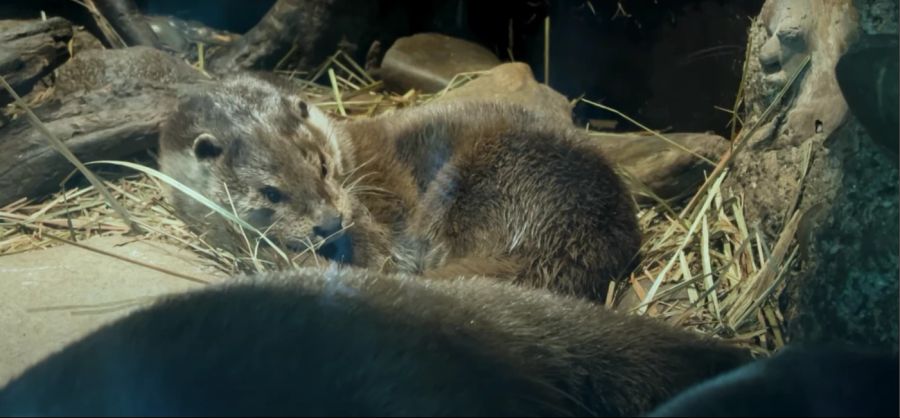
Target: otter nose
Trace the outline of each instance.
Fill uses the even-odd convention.
[[[331,214],[323,217],[322,221],[316,226],[313,229],[314,234],[320,237],[325,238],[332,236],[342,229],[342,216],[339,214]]]

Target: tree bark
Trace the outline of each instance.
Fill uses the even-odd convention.
[[[73,26],[63,18],[54,17],[46,20],[0,20],[0,73],[19,95],[23,95],[29,92],[36,82],[65,60],[68,56],[67,45],[73,34]],[[0,106],[7,104],[11,101],[11,97],[4,91],[0,91]]]
[[[307,69],[319,64],[335,51],[335,46],[340,44],[342,39],[354,43],[371,23],[372,11],[377,9],[377,2],[365,0],[278,0],[260,22],[237,41],[218,51],[209,58],[208,68],[215,73],[224,74],[250,69],[274,69],[279,63],[290,62],[294,68]]]
[[[159,42],[157,37],[144,19],[142,14],[132,0],[92,0],[100,13],[105,17],[120,36],[127,46],[144,46],[159,47]]]

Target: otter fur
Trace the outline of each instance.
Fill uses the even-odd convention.
[[[433,103],[399,110],[371,118],[341,119],[329,116],[306,101],[285,80],[242,73],[185,100],[162,130],[160,161],[162,170],[229,209],[232,203],[240,215],[294,250],[321,244],[319,254],[351,265],[436,277],[483,275],[588,298],[603,297],[609,281],[628,272],[642,242],[631,197],[605,158],[580,129],[533,109],[502,101],[462,100]],[[209,210],[179,193],[173,196],[174,205],[192,224],[207,222]]]
[[[645,412],[687,387],[743,364],[750,359],[746,350],[648,318],[616,313],[585,300],[483,278],[439,280],[396,274],[380,274],[348,267],[327,269],[310,268],[245,278],[168,298],[98,330],[27,370],[0,391],[0,415],[291,415],[536,416],[627,416]]]
[[[900,412],[900,365],[897,353],[831,343],[820,346],[807,345],[787,346],[770,358],[758,360],[692,387],[654,410],[648,416],[658,417],[679,416],[755,417],[774,416],[807,416],[811,417],[842,416],[864,417],[873,416],[898,416]]]

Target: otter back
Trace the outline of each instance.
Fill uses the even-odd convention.
[[[250,415],[634,415],[648,410],[674,393],[714,375],[739,366],[749,358],[745,351],[644,318],[620,315],[583,301],[483,279],[432,281],[404,276],[376,275],[360,270],[307,270],[245,279],[168,299],[103,328],[31,368],[0,391],[0,415]]]
[[[636,259],[641,240],[632,199],[614,170],[590,139],[572,126],[513,103],[500,101],[470,100],[422,105],[372,119],[359,119],[341,123],[352,142],[354,159],[371,163],[358,171],[370,187],[393,191],[395,196],[412,196],[413,204],[395,221],[398,203],[382,204],[380,195],[364,198],[375,217],[398,225],[403,232],[395,251],[403,270],[438,277],[478,274],[512,280],[519,284],[592,298],[603,297],[610,281],[628,272]]]

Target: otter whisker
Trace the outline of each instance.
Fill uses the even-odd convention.
[[[300,252],[292,258],[292,261],[297,259],[305,255],[311,251],[315,261],[318,263],[316,259],[315,246],[308,237],[298,242],[302,243],[306,248],[306,249]]]
[[[262,241],[262,238],[256,240],[256,244],[255,244],[253,253],[252,254],[253,259],[255,260],[258,258],[259,250],[260,245]],[[269,230],[270,230],[274,227],[276,222],[273,222],[273,223],[263,230],[262,232],[264,236],[268,235]],[[293,260],[290,261],[293,263]]]
[[[366,161],[358,165],[354,168],[345,174],[345,176],[344,180],[341,185],[342,188],[348,179],[349,180],[353,175],[355,173],[362,168],[375,160],[375,156],[373,156]]]
[[[394,195],[395,193],[388,190],[384,188],[375,186],[361,186],[359,187],[355,187],[351,189],[347,189],[347,193],[358,194],[368,192],[373,194],[375,192],[387,195]]]
[[[388,191],[381,189],[383,190],[355,190],[351,192],[355,195],[359,196],[372,195],[383,195],[381,196],[388,195],[396,195],[393,193]]]
[[[313,259],[317,267],[318,268],[322,267],[320,266],[318,255],[316,251],[319,247],[319,246],[313,243],[311,239],[312,238],[306,237],[304,240],[308,243],[307,246],[307,250],[303,251],[303,253],[305,253],[311,250],[313,250],[311,253],[313,257]]]
[[[352,182],[348,188],[352,189],[356,185],[361,181],[367,177],[374,174],[376,174],[379,172],[371,171],[373,172],[368,172],[360,176]]]

